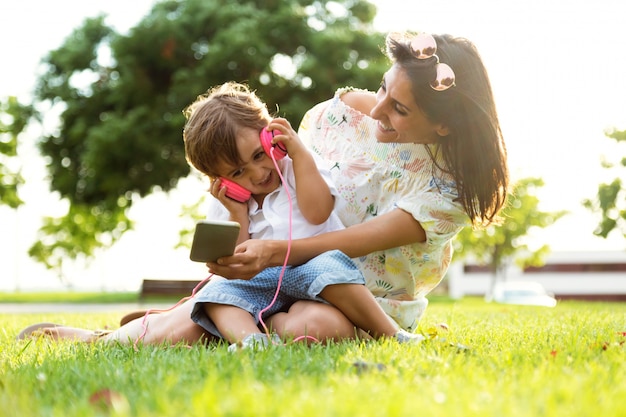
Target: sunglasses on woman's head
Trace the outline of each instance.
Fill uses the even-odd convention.
[[[437,61],[436,67],[436,79],[430,82],[430,86],[437,91],[443,91],[455,85],[455,76],[454,72],[450,66],[444,63],[439,63],[439,58],[436,54],[437,48],[436,42],[433,36],[425,33],[421,33],[410,40],[410,46],[414,55],[418,59],[428,59],[432,57],[435,57]]]

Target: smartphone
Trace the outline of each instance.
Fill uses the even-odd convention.
[[[220,257],[233,255],[240,229],[240,224],[232,221],[214,221],[204,220],[196,223],[190,256],[191,260],[197,262],[214,262]]]

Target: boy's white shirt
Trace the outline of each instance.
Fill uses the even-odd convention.
[[[295,184],[295,179],[292,160],[287,156],[278,162],[285,182],[265,197],[262,210],[260,210],[257,203],[254,199],[249,199],[248,204],[250,223],[249,232],[252,239],[269,239],[280,240],[304,238],[327,232],[345,228],[334,209],[326,222],[319,225],[310,224],[303,216],[296,199]],[[209,195],[207,220],[229,220],[229,212],[217,199]],[[329,170],[324,167],[325,163],[318,155],[313,154],[319,171],[335,199],[335,208],[341,198],[338,194],[330,175]],[[289,220],[289,197],[291,198],[291,228]],[[285,190],[285,183],[289,192],[289,196]],[[307,190],[307,192],[316,192],[316,190]]]

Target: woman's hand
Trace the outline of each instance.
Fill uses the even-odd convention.
[[[277,241],[266,240],[250,239],[237,246],[233,255],[218,259],[218,263],[207,263],[210,272],[223,277],[233,279],[250,279],[266,268],[272,266],[282,265],[284,261],[284,257],[279,263],[273,260],[279,257],[281,242]]]

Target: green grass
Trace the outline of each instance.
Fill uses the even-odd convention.
[[[4,293],[0,292],[0,304],[5,303],[82,303],[91,304],[96,303],[100,304],[115,303],[136,303],[141,301],[137,292],[112,292],[108,293],[100,292],[45,292],[41,293],[33,292],[22,292]],[[140,302],[150,301],[155,302],[171,301],[174,303],[179,299],[174,296],[149,296]]]
[[[136,352],[132,347],[57,343],[41,340],[15,342],[14,338],[20,329],[31,323],[43,320],[99,328],[116,325],[118,314],[0,315],[0,416],[97,416],[101,415],[164,416],[488,416],[625,416],[626,304],[562,302],[554,309],[487,304],[474,298],[456,302],[432,302],[419,330],[436,336],[417,346],[400,345],[391,341],[363,343],[353,342],[307,348],[296,344],[260,352],[227,353],[225,345],[182,347],[140,347]],[[89,399],[94,394],[103,390],[115,393],[108,406]],[[447,323],[448,332],[439,327],[439,323]]]

